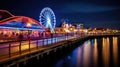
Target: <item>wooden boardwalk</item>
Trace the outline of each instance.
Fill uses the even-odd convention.
[[[79,35],[71,36],[59,37],[51,38],[47,39],[37,40],[30,41],[30,44],[29,41],[19,42],[14,42],[10,44],[6,43],[8,44],[1,44],[0,47],[0,65],[4,67],[5,65],[5,67],[9,67],[15,65],[19,66],[19,63],[22,62],[25,64],[26,64],[26,61],[32,58],[36,57],[38,60],[40,56],[43,56],[43,54],[49,54],[51,51],[56,52],[58,48],[59,49],[61,49],[61,48],[69,46],[67,45],[72,45],[69,43],[76,43],[78,41],[85,40],[83,39],[88,39],[89,37],[93,37],[108,36],[115,36],[115,34],[106,34],[108,35],[104,34],[106,35],[81,35],[83,36]]]

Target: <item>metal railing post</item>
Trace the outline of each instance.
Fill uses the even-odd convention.
[[[20,40],[19,49],[19,54],[21,54],[21,42]]]
[[[11,56],[11,44],[9,44],[9,59]]]
[[[30,38],[29,40],[29,52],[30,50]]]

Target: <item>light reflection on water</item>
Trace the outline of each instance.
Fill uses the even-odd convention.
[[[93,51],[93,55],[94,59],[93,57],[94,61],[93,59],[94,63],[94,67],[97,67],[98,56],[98,52],[97,43],[97,39],[94,39],[94,46]]]
[[[102,47],[102,55],[103,63],[105,67],[109,67],[109,63],[110,53],[110,49],[109,38],[103,38],[102,44],[103,42]]]
[[[115,66],[118,64],[118,38],[117,37],[113,37],[113,59]]]
[[[77,63],[76,61],[77,65],[75,66],[79,67],[81,65],[79,64],[83,62],[79,61],[81,60],[82,52],[81,54],[82,51],[80,47],[78,47],[77,58]]]
[[[84,46],[83,52],[84,50],[83,55],[83,65],[84,67],[88,67],[90,65],[90,61],[91,57],[90,59],[91,51],[91,43],[89,39],[87,42],[85,42],[83,46]]]
[[[97,38],[85,41],[82,45],[75,49],[67,56],[64,57],[56,62],[53,66],[56,67],[118,67],[119,61],[120,63],[118,56],[119,58],[119,51],[120,49],[118,48],[118,44],[120,45],[118,42],[118,39],[120,38],[116,37],[106,37],[108,38],[103,38],[95,39]]]

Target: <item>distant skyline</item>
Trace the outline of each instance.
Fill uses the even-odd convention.
[[[57,22],[57,26],[59,25],[61,20],[64,19],[68,19],[70,23],[71,22],[84,22],[86,26],[93,27],[100,27],[116,29],[120,29],[120,2],[117,0],[79,0],[81,1],[77,0],[0,0],[0,9],[8,10],[9,11],[13,14],[16,15],[21,15],[28,16],[38,21],[39,19],[39,15],[41,11],[44,7],[49,7],[54,11],[56,18]]]

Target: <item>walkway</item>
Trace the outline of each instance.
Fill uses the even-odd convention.
[[[5,61],[5,60],[10,58],[14,56],[18,56],[24,54],[28,52],[31,52],[35,50],[41,50],[50,46],[53,46],[57,44],[55,43],[57,43],[68,40],[76,38],[78,38],[78,36],[76,35],[74,36],[65,36],[57,37],[46,39],[34,40],[26,41],[16,42],[8,43],[0,44],[0,62]]]
[[[75,35],[73,36],[63,36],[57,37],[46,39],[34,40],[26,41],[16,42],[8,43],[0,44],[0,63],[5,62],[3,61],[9,60],[13,58],[21,56],[27,54],[37,51],[43,50],[48,48],[51,47],[55,46],[59,43],[62,43],[66,41],[67,40],[75,39],[79,38],[83,38],[89,36],[97,36],[95,35]],[[112,34],[108,34],[106,35],[111,35]],[[101,36],[100,33],[99,36]],[[103,34],[105,35],[107,34]]]

